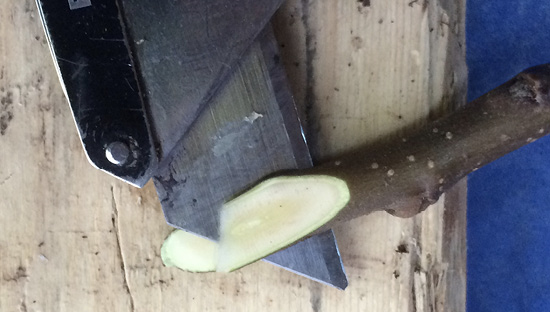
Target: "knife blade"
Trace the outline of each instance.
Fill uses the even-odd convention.
[[[312,163],[309,152],[279,58],[276,43],[272,31],[268,26],[242,57],[228,78],[195,121],[183,139],[176,147],[166,165],[161,167],[153,179],[168,223],[174,226],[214,240],[218,239],[219,218],[218,214],[224,202],[246,189],[263,177],[279,170],[310,167]],[[314,237],[270,256],[265,260],[294,272],[341,289],[347,287],[347,281],[333,233],[330,231],[319,236]]]
[[[159,160],[162,163],[184,135],[231,70],[232,66],[249,47],[280,5],[283,0],[188,0],[184,1],[178,0],[148,1],[140,0],[120,0],[128,36],[133,40],[130,44],[140,68],[142,86],[149,103],[150,122],[153,126]]]
[[[70,102],[83,145],[91,163],[103,170],[137,186],[143,186],[153,174],[168,223],[213,239],[217,238],[218,210],[225,201],[264,176],[278,170],[311,166],[311,160],[279,59],[275,40],[269,28],[258,36],[283,0],[187,1],[170,0],[152,3],[141,0],[52,2],[36,0],[65,93]],[[347,284],[333,233],[329,231],[269,257],[268,261],[303,275],[343,288]]]
[[[276,253],[264,258],[264,260],[299,275],[307,277],[321,283],[343,290],[348,286],[348,282],[334,234],[332,230],[324,232]]]

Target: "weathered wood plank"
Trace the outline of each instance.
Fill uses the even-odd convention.
[[[85,158],[66,101],[63,97],[33,1],[4,2],[0,11],[0,311],[208,311],[221,310],[258,311],[425,311],[434,306],[440,311],[463,311],[465,302],[465,199],[464,185],[421,215],[410,220],[401,220],[382,213],[359,219],[337,229],[343,258],[350,278],[350,287],[344,292],[320,285],[262,262],[257,263],[230,274],[191,274],[163,267],[159,257],[159,247],[170,229],[165,223],[152,184],[139,191],[92,168]],[[370,6],[351,1],[292,1],[286,4],[277,17],[279,36],[297,99],[304,107],[317,159],[321,159],[355,146],[406,133],[424,123],[428,114],[434,116],[457,103],[464,80],[463,64],[464,50],[457,43],[463,44],[464,0],[430,1],[426,7],[419,1],[366,1]]]

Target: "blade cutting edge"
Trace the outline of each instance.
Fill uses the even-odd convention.
[[[274,172],[286,169],[311,167],[312,163],[292,97],[287,85],[284,71],[281,65],[274,37],[270,28],[265,30],[240,60],[228,78],[191,127],[188,133],[175,149],[167,164],[159,170],[154,179],[167,221],[171,225],[214,240],[218,240],[218,213],[223,203],[264,177]],[[333,233],[329,232],[309,239],[270,256],[266,260],[294,272],[342,289],[348,284]]]

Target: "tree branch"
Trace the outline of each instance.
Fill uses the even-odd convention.
[[[266,180],[245,193],[225,204],[220,215],[220,243],[217,271],[231,271],[317,233],[323,232],[338,223],[377,211],[384,210],[401,217],[413,216],[437,201],[440,195],[469,173],[502,156],[549,133],[550,127],[550,65],[541,65],[525,71],[503,85],[472,102],[446,118],[439,120],[407,140],[396,140],[378,148],[366,147],[310,169],[290,171]]]
[[[376,211],[385,210],[397,216],[406,217],[412,216],[422,211],[431,204],[436,202],[439,196],[468,174],[506,154],[534,141],[550,132],[550,63],[528,69],[501,86],[474,101],[447,117],[433,123],[416,135],[406,140],[395,140],[375,150],[367,149],[359,150],[317,167],[293,173],[292,175],[305,175],[320,174],[334,176],[346,181],[351,193],[350,203],[333,220],[319,230],[330,228],[336,222],[346,221]]]

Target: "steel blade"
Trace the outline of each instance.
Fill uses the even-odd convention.
[[[236,62],[252,43],[280,5],[283,0],[178,0],[160,1],[120,0],[128,35],[132,40],[131,45],[140,69],[142,87],[150,109],[150,121],[153,126],[159,159],[161,163],[185,133],[230,71]]]
[[[244,56],[223,86],[201,114],[177,147],[166,165],[160,168],[154,178],[155,183],[168,223],[213,239],[218,239],[218,211],[223,203],[250,186],[267,175],[277,171],[292,168],[302,168],[311,166],[311,161],[306,143],[302,135],[299,120],[289,116],[296,116],[295,107],[288,89],[279,87],[276,93],[277,84],[284,81],[284,73],[276,63],[276,54],[268,50],[274,44],[266,45],[271,41],[264,36],[261,42],[256,42]]]
[[[314,236],[291,247],[280,251],[265,258],[265,260],[297,274],[313,279],[317,281],[337,288],[343,290],[348,286],[348,282],[343,265],[341,261],[340,255],[333,231],[330,230],[315,236]]]
[[[243,56],[238,65],[176,147],[165,166],[161,167],[153,179],[168,223],[174,226],[214,240],[219,238],[219,210],[223,203],[264,177],[274,172],[286,169],[310,167],[312,163],[291,94],[286,83],[284,71],[279,61],[276,43],[270,28],[265,31]],[[331,232],[320,237],[314,237],[270,256],[269,261],[297,273],[342,289],[347,283],[334,237]]]

